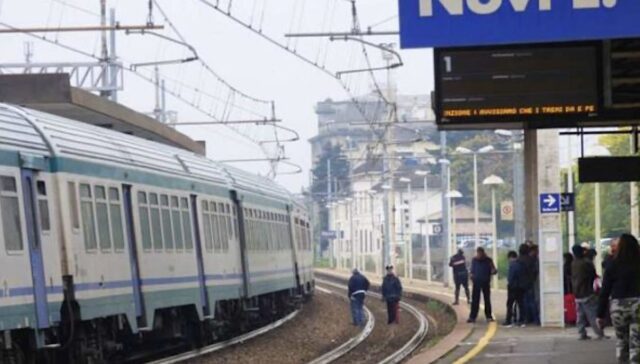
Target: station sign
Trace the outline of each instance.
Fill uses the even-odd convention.
[[[573,193],[562,193],[560,197],[561,197],[561,210],[564,212],[575,211],[575,194]]]
[[[544,193],[539,195],[540,213],[544,214],[553,213],[559,213],[561,210],[561,195],[558,193]]]
[[[640,36],[640,28],[637,23],[640,18],[640,1],[634,0],[399,0],[400,34],[402,48],[475,46],[484,45],[538,43],[624,38]]]

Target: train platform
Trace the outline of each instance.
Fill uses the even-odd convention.
[[[413,364],[424,363],[453,364],[473,363],[492,364],[506,364],[551,363],[566,364],[575,363],[586,364],[590,363],[599,364],[615,363],[615,342],[613,330],[607,327],[606,334],[611,338],[604,340],[579,341],[576,328],[543,328],[538,326],[516,327],[507,328],[500,325],[505,316],[506,306],[506,290],[493,290],[492,295],[493,310],[496,321],[492,323],[485,322],[482,307],[476,324],[465,323],[469,313],[469,306],[465,304],[454,306],[458,321],[452,332],[433,347],[416,355],[408,361]],[[401,279],[405,290],[409,292],[421,293],[446,303],[451,303],[453,299],[452,289],[437,283],[428,284],[424,281]],[[344,277],[349,277],[350,272],[325,269],[315,269],[319,272]],[[374,285],[381,282],[380,278],[370,274],[367,276]],[[466,303],[464,299],[460,303]]]

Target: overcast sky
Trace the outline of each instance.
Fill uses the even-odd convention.
[[[348,97],[339,82],[263,39],[197,0],[158,0],[161,6],[182,34],[216,73],[239,90],[255,98],[275,101],[277,117],[283,118],[283,125],[296,130],[301,138],[298,142],[286,144],[286,155],[305,170],[302,174],[280,176],[277,180],[296,193],[309,182],[310,148],[307,140],[316,134],[315,103],[328,98],[343,99]],[[349,1],[343,0],[236,0],[231,3],[231,13],[283,43],[287,42],[283,36],[285,32],[336,31],[350,30],[351,25]],[[226,102],[228,95],[225,88],[197,62],[161,67],[171,92],[181,96],[187,103],[170,96],[167,108],[178,111],[179,121],[204,121],[212,119],[187,104],[192,103],[215,115],[224,115]],[[0,0],[0,22],[15,26],[64,26],[94,24],[98,22],[99,0]],[[359,44],[312,39],[304,39],[288,43],[300,54],[324,65],[332,71],[362,67],[366,62]],[[216,159],[261,158],[261,151],[255,144],[223,127],[182,127],[178,129],[198,139],[207,139],[209,157]],[[119,32],[117,39],[117,52],[126,64],[188,57],[191,53],[186,48],[150,36],[129,35]],[[24,61],[24,41],[32,41],[34,46],[33,62],[79,62],[91,59],[24,35],[4,35],[0,45],[3,63]],[[431,51],[425,50],[401,51],[405,65],[395,73],[400,94],[427,94],[433,89]],[[397,0],[360,0],[357,5],[362,28],[377,24],[376,30],[397,30]],[[119,101],[142,112],[150,112],[154,106],[153,85],[127,72]],[[147,0],[108,0],[108,7],[115,7],[120,24],[144,24],[147,20]],[[100,35],[95,33],[71,34],[49,33],[48,38],[98,56],[100,52]],[[269,106],[236,96],[230,119],[254,117],[267,114]],[[357,94],[367,93],[374,83],[368,73],[345,78],[345,83]],[[256,140],[269,139],[273,134],[272,129],[243,126],[240,131]],[[266,164],[236,164],[236,166],[263,174],[267,172]],[[382,60],[378,49],[367,49],[371,62],[379,65]],[[399,43],[397,37],[378,37],[370,41]],[[168,25],[156,8],[153,14],[155,23]],[[176,38],[169,27],[159,33]],[[140,68],[139,72],[150,75],[152,68]],[[384,72],[377,76],[378,82],[384,83]],[[228,0],[220,0],[221,5],[228,6]],[[203,96],[199,91],[205,92],[211,97]],[[173,80],[178,80],[184,84],[180,86]]]

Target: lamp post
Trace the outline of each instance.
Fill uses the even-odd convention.
[[[413,275],[412,258],[412,234],[410,222],[411,222],[411,185],[412,179],[405,177],[400,177],[399,181],[407,184],[407,192],[408,196],[406,206],[403,198],[401,202],[403,218],[401,220],[403,223],[402,227],[403,235],[402,237],[405,244],[405,248],[403,252],[404,260],[405,261],[404,268],[404,276],[412,279]],[[410,219],[404,219],[405,212],[405,207]],[[405,229],[409,229],[408,233]]]
[[[451,239],[447,243],[447,248],[448,256],[444,259],[448,260],[451,256],[456,247],[456,204],[455,200],[464,196],[457,190],[453,190],[448,192],[446,196],[449,200],[449,201],[452,206],[451,210],[452,222],[452,235]],[[453,282],[452,277],[453,276],[449,275],[449,283],[452,284]]]
[[[427,224],[426,225],[426,231],[424,236],[425,252],[426,256],[427,282],[431,284],[431,258],[430,249],[429,226],[428,222],[429,210],[428,182],[428,171],[423,171],[419,170],[414,173],[418,176],[424,176],[423,187],[423,191],[425,198],[425,217],[423,223]]]
[[[490,145],[481,148],[476,151],[467,148],[461,147],[456,148],[456,152],[460,154],[471,154],[473,157],[473,179],[474,209],[474,249],[477,249],[479,241],[479,213],[478,190],[478,175],[477,158],[478,154],[483,153],[487,153],[493,151],[494,147]]]
[[[497,224],[496,201],[495,194],[497,186],[504,184],[504,180],[496,175],[492,175],[483,180],[483,185],[489,186],[491,187],[492,205],[492,258],[497,269],[498,268],[497,245]],[[493,288],[496,289],[498,288],[498,275],[496,274],[493,279]]]
[[[600,183],[596,182],[595,185],[594,198],[595,220],[594,233],[595,237],[595,246],[597,254],[595,263],[598,274],[602,276],[602,259],[601,230],[601,216],[600,193]],[[606,147],[599,145],[591,147],[588,153],[590,156],[597,157],[604,157],[611,156],[610,151]]]

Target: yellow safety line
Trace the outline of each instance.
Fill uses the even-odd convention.
[[[476,356],[488,345],[490,341],[495,335],[497,331],[497,326],[496,322],[491,322],[488,327],[487,331],[484,335],[473,348],[466,354],[462,357],[455,361],[453,364],[464,364],[468,362]]]

